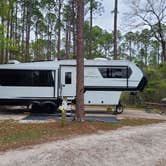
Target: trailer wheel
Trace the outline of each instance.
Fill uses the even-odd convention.
[[[40,102],[36,101],[34,102],[33,102],[31,106],[31,110],[34,112],[39,112],[41,107]]]
[[[119,104],[118,104],[115,109],[115,113],[117,114],[121,114],[122,113],[124,109],[123,105]]]
[[[41,105],[43,111],[47,112],[48,113],[55,113],[57,110],[57,105],[55,103],[51,102],[43,102]]]

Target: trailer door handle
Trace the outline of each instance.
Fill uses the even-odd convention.
[[[65,87],[65,84],[63,84],[62,87]]]

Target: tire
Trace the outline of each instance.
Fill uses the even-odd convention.
[[[115,110],[116,114],[121,114],[122,113],[124,109],[123,105],[120,104],[116,106]]]
[[[53,113],[57,112],[57,105],[53,102],[48,102],[50,101],[46,102],[43,102],[41,105],[42,112]]]
[[[31,108],[32,112],[36,112],[34,113],[39,112],[41,111],[41,106],[40,102],[36,101],[35,100],[32,104]]]

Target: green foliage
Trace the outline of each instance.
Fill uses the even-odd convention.
[[[166,97],[166,64],[163,64],[158,67],[147,67],[145,70],[146,73],[148,78],[148,84],[144,91],[141,95],[144,99],[145,100],[147,101],[160,102],[161,99],[165,97]]]
[[[16,45],[16,41],[9,38],[6,38],[4,34],[6,30],[5,31],[5,26],[1,24],[0,25],[0,50],[4,49],[8,49],[9,51],[15,53],[13,52],[17,53],[18,51],[18,47]]]
[[[122,97],[122,102],[131,105],[135,105],[140,106],[138,107],[144,106],[144,102],[156,102],[156,103],[161,101],[161,99],[166,97],[166,64],[161,64],[163,65],[156,66],[158,67],[154,66],[145,67],[144,70],[146,74],[148,81],[148,83],[146,87],[143,92],[140,92],[135,95],[134,96],[128,93],[124,93]]]
[[[113,55],[111,54],[113,47],[113,33],[107,32],[109,31],[104,30],[98,26],[96,26],[92,27],[92,35],[93,33],[92,40],[92,55],[89,55],[88,51],[89,49],[89,41],[90,35],[89,28],[89,23],[87,20],[84,25],[84,34],[85,46],[84,44],[85,50],[85,57],[89,59],[92,59],[98,57],[110,58]],[[120,34],[119,37],[120,39]]]
[[[24,1],[16,0],[0,0],[0,19],[1,23],[0,28],[0,63],[4,63],[9,58],[16,58],[24,62],[26,53],[25,49],[28,42],[25,42],[27,37],[27,25],[29,24],[31,31],[29,41],[31,47],[29,49],[31,59],[36,60],[49,59],[57,56],[62,59],[66,57],[67,48],[69,53],[70,58],[75,57],[76,45],[76,1],[72,0],[39,0],[28,0]],[[162,62],[162,44],[156,39],[152,30],[146,28],[139,31],[126,33],[118,31],[118,59],[128,59],[134,61],[142,67],[148,66],[156,66]],[[92,18],[103,13],[103,0],[85,0],[85,15],[84,32],[85,58],[90,59],[101,57],[112,59],[113,55],[113,32],[109,32],[98,26],[93,26],[91,31],[89,14],[91,10],[93,15]],[[61,43],[60,41],[61,50],[57,50],[58,30],[59,28],[61,32]],[[60,21],[57,12],[61,5],[61,19]],[[32,7],[31,16],[30,20],[27,20],[30,7]],[[162,22],[161,28],[165,29],[166,27]],[[157,31],[157,23],[154,27]],[[68,48],[66,46],[68,41]]]
[[[9,13],[11,9],[11,4],[14,3],[14,0],[1,0],[0,5],[0,18],[4,19],[8,19],[9,17]]]

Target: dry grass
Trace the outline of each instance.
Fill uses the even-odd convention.
[[[45,142],[53,141],[61,139],[69,138],[70,137],[84,134],[88,134],[95,133],[100,130],[106,131],[110,130],[114,130],[123,126],[131,126],[144,125],[161,122],[161,120],[149,120],[143,119],[135,120],[131,120],[127,119],[129,120],[122,120],[121,123],[116,124],[100,122],[66,122],[65,126],[63,127],[62,128],[60,122],[37,123],[35,124],[21,124],[16,121],[1,121],[0,124],[0,151],[5,151],[11,149],[19,148],[21,147],[28,146]]]

